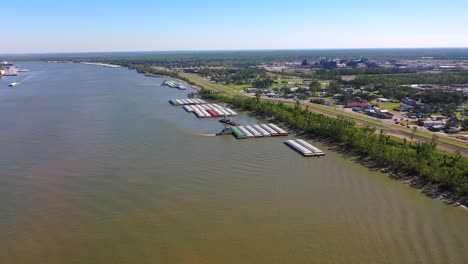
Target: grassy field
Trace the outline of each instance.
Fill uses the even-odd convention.
[[[400,112],[398,111],[393,110],[393,108],[397,107],[398,109],[401,105],[401,103],[395,103],[391,102],[385,103],[381,102],[379,103],[375,102],[375,104],[378,104],[381,108],[385,108],[386,109],[390,112],[394,114],[400,114]],[[372,103],[374,103],[373,101]]]
[[[228,86],[216,83],[209,81],[198,75],[191,73],[179,73],[180,76],[190,80],[199,86],[202,86],[207,89],[227,93],[231,95],[241,95],[238,90],[235,89]]]
[[[228,84],[230,85],[225,85],[233,89],[238,90],[244,90],[246,88],[252,88],[252,85],[250,84],[243,84],[239,85],[233,84]]]

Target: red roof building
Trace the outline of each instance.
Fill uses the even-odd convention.
[[[357,107],[364,108],[368,108],[369,106],[369,104],[368,103],[358,102],[347,102],[345,107],[350,108]]]

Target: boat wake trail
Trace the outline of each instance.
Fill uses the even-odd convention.
[[[212,136],[216,136],[216,134],[199,134],[202,136],[211,137]]]
[[[34,75],[30,74],[29,74],[23,78],[18,82],[21,83],[22,83],[34,77]]]

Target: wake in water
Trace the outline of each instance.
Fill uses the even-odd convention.
[[[24,83],[24,82],[29,80],[39,75],[39,74],[43,74],[47,72],[43,71],[32,71],[34,72],[29,71],[29,72],[24,73],[20,75],[20,79],[18,79],[19,84],[20,83]],[[22,77],[24,78],[21,78]]]
[[[202,136],[211,137],[212,136],[216,136],[216,134],[199,134]]]

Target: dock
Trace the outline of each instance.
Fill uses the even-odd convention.
[[[288,140],[284,142],[287,145],[299,153],[306,157],[313,156],[323,156],[326,154],[321,150],[319,149],[305,141],[301,139],[296,139],[298,140]]]

